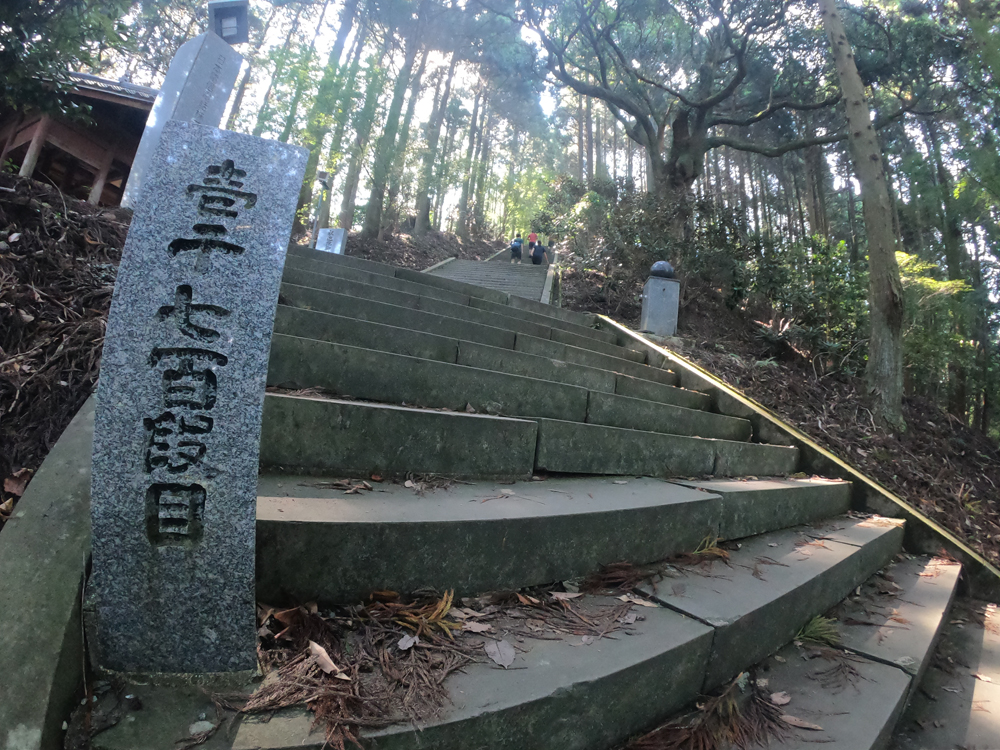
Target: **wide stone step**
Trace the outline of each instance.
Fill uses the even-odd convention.
[[[808,621],[832,607],[882,567],[886,566],[901,548],[904,522],[885,518],[857,519],[842,517],[824,523],[765,534],[746,539],[737,550],[730,552],[729,560],[681,567],[655,585],[643,586],[642,592],[672,609],[712,626],[716,631],[702,689],[708,691],[735,677],[738,673],[788,644]]]
[[[290,245],[287,257],[309,259],[332,266],[343,266],[388,276],[491,301],[498,304],[508,304],[512,307],[560,319],[590,328],[596,324],[597,317],[589,313],[583,313],[559,308],[537,301],[515,296],[483,287],[436,276],[350,256],[329,254],[297,245]]]
[[[726,477],[753,475],[786,476],[795,472],[799,450],[795,448],[634,430],[530,416],[516,418],[467,413],[463,410],[425,409],[294,394],[271,393],[265,400],[261,446],[261,467],[280,467],[281,472],[320,473],[345,473],[350,475],[428,473],[459,477],[525,477],[536,471],[576,474],[602,474],[671,477],[711,476]],[[580,396],[585,409],[587,391],[571,386],[561,386],[567,391],[551,391],[565,399],[566,408],[578,408]]]
[[[583,337],[556,329],[546,329],[545,333],[550,339],[462,319],[322,290],[285,284],[282,288],[281,301],[282,305],[441,335],[534,354],[623,373],[636,377],[655,379],[671,383],[676,382],[676,376],[668,370],[659,375],[659,369],[638,362],[643,353],[588,340],[586,349],[577,346],[572,342]]]
[[[902,526],[880,519],[839,518],[821,525],[802,526],[749,539],[724,562],[673,565],[649,597],[668,606],[637,609],[631,633],[592,639],[560,635],[545,639],[519,638],[512,668],[504,671],[486,660],[469,665],[448,678],[449,701],[433,719],[363,732],[365,746],[396,750],[449,750],[526,748],[530,750],[609,750],[692,702],[712,684],[723,683],[794,638],[800,627],[851,591],[894,556],[902,540]],[[193,716],[207,704],[192,690],[177,687],[168,696],[138,687],[135,692],[151,707],[97,738],[95,750],[158,750],[181,738]],[[219,733],[214,747],[250,750],[324,747],[325,738],[308,711],[293,708],[263,717],[243,717],[229,733]],[[588,597],[573,602],[575,611],[595,616],[599,607],[619,604],[615,599]],[[159,732],[143,731],[143,724],[160,726]],[[854,717],[837,716],[847,725]]]
[[[265,396],[262,424],[260,463],[265,470],[311,474],[340,473],[367,477],[374,473],[396,474],[440,474],[453,477],[528,477],[532,473],[537,431],[537,422],[524,420],[310,397],[273,394]]]
[[[665,609],[644,609],[632,635],[601,639],[584,648],[579,636],[545,640],[525,640],[511,670],[501,670],[491,663],[474,663],[448,678],[450,701],[437,718],[421,725],[406,724],[364,733],[366,745],[384,750],[501,750],[608,750],[649,724],[668,706],[676,708],[695,697],[712,636],[711,628]],[[299,747],[317,750],[324,745],[321,732],[310,734],[312,715],[301,712],[284,712],[266,721],[257,718],[243,719],[231,747],[235,750],[274,750]],[[619,604],[614,600],[598,599],[598,605]]]
[[[541,298],[544,288],[548,267],[541,265],[536,266],[526,259],[527,263],[517,264],[487,263],[478,261],[462,260],[455,260],[431,272],[435,276],[478,285],[505,292],[511,295],[537,300]]]
[[[1000,733],[1000,610],[996,603],[958,597],[948,614],[932,663],[919,686],[920,690],[911,691],[912,701],[897,725],[891,746],[895,750],[947,750],[997,747]]]
[[[390,325],[317,311],[280,305],[277,310],[274,327],[276,333],[355,346],[460,364],[543,379],[549,379],[616,393],[618,377],[648,380],[661,385],[677,384],[677,375],[669,370],[659,369],[533,337],[519,336],[523,347],[548,355],[519,351],[516,337],[513,349],[474,342],[454,336],[434,334],[405,327],[410,321],[401,321],[405,326]],[[711,401],[708,397],[695,391],[673,392],[655,388],[654,399],[695,408],[707,408]],[[446,318],[437,329],[452,333],[472,335],[477,333],[461,326],[449,326]],[[622,382],[622,393],[638,392],[641,387],[628,382]],[[376,317],[385,318],[385,309],[375,308]]]
[[[290,271],[307,272],[320,277],[346,279],[398,291],[412,293],[461,305],[469,305],[472,298],[467,294],[455,292],[404,280],[382,274],[338,264],[331,264],[299,257],[288,256],[285,266],[285,276]],[[311,285],[324,287],[319,281]]]
[[[559,376],[573,369],[543,360],[548,368],[539,368],[535,375],[548,376],[543,379],[311,339],[275,334],[272,340],[267,384],[288,389],[321,388],[329,395],[403,405],[533,418],[542,417],[674,434],[747,441],[752,431],[749,421],[658,402],[645,401],[565,383]],[[686,392],[665,386],[668,397],[685,396]],[[610,374],[613,388],[624,377]]]
[[[540,320],[540,316],[522,312],[504,305],[498,305],[482,300],[477,300],[484,305],[489,305],[491,309],[484,309],[433,298],[408,291],[392,290],[381,286],[330,276],[325,276],[292,268],[286,268],[283,278],[284,283],[313,288],[386,303],[415,310],[422,310],[446,316],[526,333],[543,338],[551,338],[550,331],[554,328],[580,338],[575,341],[594,340],[617,349],[616,336],[611,332],[585,328],[554,319]],[[549,321],[558,323],[554,327]],[[508,316],[507,311],[516,313]]]
[[[334,265],[292,257],[286,262],[284,280],[289,283],[340,292],[344,281],[350,281],[392,291],[406,293],[485,311],[528,322],[558,328],[583,335],[592,336],[607,343],[618,344],[618,337],[614,332],[603,330],[543,313],[526,310],[506,304],[500,304],[467,294],[450,291],[423,284],[338,265]],[[545,305],[547,311],[555,309]]]
[[[584,424],[538,418],[538,447],[536,455],[536,470],[558,473],[663,476],[784,476],[796,473],[799,457],[798,448],[666,434],[590,424]]]
[[[586,421],[589,391],[581,387],[374,350],[275,334],[272,343],[267,384],[294,389],[320,387],[334,395],[395,404],[465,411],[469,407],[476,412],[496,415],[534,417],[544,416],[580,422]]]
[[[820,657],[808,646],[790,645],[765,663],[769,691],[787,692],[792,701],[782,710],[821,729],[790,729],[790,736],[769,746],[778,750],[803,750],[820,746],[837,750],[877,750],[886,746],[907,702],[914,695],[931,660],[938,638],[948,621],[951,603],[957,589],[960,566],[943,560],[909,558],[892,565],[865,583],[860,592],[841,603],[834,613],[840,623],[844,652],[828,650]],[[970,674],[987,672],[965,660],[973,660],[978,643],[960,652],[959,659],[967,668],[956,665],[961,678],[950,676],[947,681],[955,692],[940,690],[940,684],[925,686],[922,692],[934,700],[918,699],[933,707],[923,718],[928,734],[919,732],[912,743],[899,743],[904,747],[950,750],[955,747],[990,747],[998,735],[969,736],[962,728],[971,718],[973,707],[940,706],[936,703],[957,699],[965,687],[953,687],[960,681],[973,688],[980,683]],[[941,738],[928,736],[938,731]]]
[[[389,483],[373,484],[374,492],[346,496],[313,478],[264,474],[259,483],[257,538],[258,599],[272,603],[314,601],[333,603],[360,601],[373,590],[409,591],[429,587],[467,594],[524,587],[588,575],[604,564],[626,560],[637,564],[660,560],[677,553],[694,551],[705,537],[762,532],[810,522],[846,512],[850,503],[850,483],[823,480],[715,481],[720,491],[706,491],[656,479],[551,478],[543,482],[458,484],[435,490]]]

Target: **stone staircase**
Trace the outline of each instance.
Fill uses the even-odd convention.
[[[400,725],[364,735],[372,748],[612,750],[758,664],[757,677],[794,697],[787,713],[820,729],[791,729],[781,748],[827,747],[859,750],[885,747],[898,717],[919,684],[956,591],[960,566],[903,553],[904,522],[852,512],[851,483],[801,475],[799,448],[755,441],[750,420],[714,413],[709,394],[679,387],[678,376],[646,352],[622,346],[616,332],[597,328],[596,317],[557,309],[500,289],[476,286],[451,278],[293,247],[287,260],[273,340],[263,421],[257,543],[258,599],[271,602],[353,602],[376,590],[454,589],[458,597],[575,579],[621,559],[641,564],[700,549],[706,539],[740,540],[727,562],[673,568],[669,577],[639,590],[647,602],[631,633],[584,643],[567,638],[521,642],[514,670],[480,662],[448,679],[451,704],[425,726]],[[307,711],[286,711],[265,720],[245,717],[227,737],[214,736],[205,748],[321,748],[324,742]],[[433,475],[464,480],[434,493],[383,482],[377,492],[345,496],[316,478]],[[836,607],[847,650],[816,652],[792,642],[807,623]],[[174,738],[167,729],[151,740],[124,725],[96,737],[94,748],[129,750],[168,746],[192,719],[181,710]]]

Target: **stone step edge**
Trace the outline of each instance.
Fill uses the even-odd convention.
[[[884,746],[921,682],[947,620],[958,586],[958,571],[952,571],[945,582],[947,589],[946,602],[932,611],[919,611],[922,618],[937,617],[932,634],[923,633],[924,641],[916,647],[925,652],[916,664],[901,663],[877,652],[884,649],[882,640],[868,648],[858,649],[855,643],[846,638],[832,648],[852,669],[860,670],[860,677],[845,689],[821,686],[814,680],[802,679],[804,654],[810,646],[789,644],[759,663],[756,674],[768,680],[766,693],[786,692],[792,700],[782,711],[823,728],[819,730],[789,729],[789,737],[773,741],[768,747],[774,750],[791,750],[818,743],[836,750],[880,750]],[[918,587],[910,585],[897,594],[902,606],[922,610],[929,605],[915,594]],[[888,641],[893,634],[915,626],[913,620],[892,630],[892,620],[886,616],[884,627],[889,626]],[[811,659],[818,669],[836,662],[822,659]],[[888,568],[874,574],[872,578],[901,565],[893,562]],[[843,607],[854,594],[841,602],[835,609]],[[845,716],[852,717],[850,722],[840,721]]]
[[[528,737],[498,735],[498,730],[510,731],[522,726],[533,727],[535,723],[524,718],[526,714],[551,715],[552,709],[544,710],[546,703],[561,700],[571,702],[572,706],[557,706],[556,715],[566,716],[579,709],[583,686],[599,684],[605,679],[596,674],[576,676],[561,684],[545,685],[542,690],[526,699],[527,687],[498,692],[497,680],[522,681],[533,676],[532,667],[548,669],[550,674],[561,674],[562,670],[552,668],[554,659],[547,655],[554,648],[561,650],[568,642],[543,641],[539,648],[546,657],[524,670],[502,671],[485,663],[468,671],[482,671],[493,686],[484,689],[483,705],[451,708],[452,715],[430,720],[420,725],[399,725],[362,734],[368,740],[383,740],[397,747],[410,746],[404,738],[416,734],[438,750],[465,750],[471,740],[478,747],[497,750],[501,747],[516,746],[537,750],[551,746],[528,741]],[[682,615],[668,608],[658,608],[644,613],[650,623],[663,623],[633,637],[610,643],[604,649],[620,650],[619,643],[640,647],[643,655],[623,664],[620,658],[609,660],[606,674],[620,673],[630,664],[639,669],[649,669],[659,656],[650,646],[671,652],[684,649],[692,658],[685,669],[678,669],[682,662],[674,663],[663,674],[664,683],[675,688],[666,701],[645,701],[644,716],[618,735],[603,740],[600,747],[614,747],[678,710],[678,704],[688,704],[704,691],[695,683],[707,667],[711,643],[715,636],[716,627]],[[278,750],[293,746],[318,750],[326,740],[321,733],[315,733],[309,715],[298,709],[288,709],[274,714],[266,721],[244,719],[237,728],[231,747],[235,750]],[[567,652],[566,659],[585,668],[601,657],[601,649]],[[451,680],[451,687],[464,697],[472,692],[465,684],[467,677],[458,676]],[[592,698],[588,702],[619,714],[620,709],[608,708],[616,696],[609,694],[603,703]],[[682,643],[669,643],[671,633],[675,639],[679,630],[683,631]],[[98,746],[96,750],[125,750],[119,745]],[[606,721],[598,710],[598,723]],[[593,709],[580,714],[591,715]],[[641,689],[648,695],[645,683]]]
[[[258,597],[273,602],[280,592],[298,601],[347,602],[362,599],[373,590],[409,591],[429,586],[470,595],[492,590],[513,590],[590,575],[602,565],[624,560],[640,565],[655,563],[676,554],[691,553],[708,538],[759,535],[790,526],[815,523],[848,510],[850,489],[846,484],[806,480],[756,481],[730,492],[701,491],[682,482],[645,478],[638,479],[549,477],[542,481],[503,483],[484,481],[435,489],[371,483],[372,490],[344,497],[341,490],[317,488],[315,479],[265,473],[258,484]],[[451,550],[451,554],[427,556],[421,550]],[[351,567],[350,560],[364,558],[365,566]],[[327,573],[333,569],[342,571],[334,578]]]
[[[451,362],[284,334],[274,333],[267,379],[268,386],[290,390],[323,389],[325,395],[382,404],[413,406],[428,409],[460,409],[471,405],[478,412],[514,418],[553,418],[565,421],[652,433],[744,442],[742,435],[732,436],[731,430],[750,437],[750,424],[744,420],[716,414],[670,401],[624,395],[618,391],[631,382],[626,377],[613,372],[613,390],[604,390],[585,385],[568,384],[561,380],[540,378],[457,362]],[[416,368],[441,372],[424,383],[430,386],[453,375],[465,377],[466,388],[486,386],[485,391],[437,394],[422,389],[408,390],[412,384],[405,377],[396,379],[381,377],[388,370],[413,373]],[[490,395],[500,389],[523,404],[532,390],[542,389],[571,401],[562,403],[564,410],[557,414],[553,403],[553,411],[522,411],[516,404],[507,409],[491,408]],[[614,410],[629,408],[643,414],[658,410],[678,421],[678,429],[655,429],[637,424],[621,424],[612,420]],[[342,361],[354,362],[353,367],[364,367],[370,378],[358,385],[355,378],[340,379],[336,365]],[[683,389],[657,384],[659,390],[682,401]],[[576,413],[571,408],[573,398],[577,402]],[[307,348],[315,350],[308,356],[304,353]]]
[[[594,439],[603,435],[620,433],[632,440],[670,441],[691,450],[700,449],[710,451],[713,469],[709,472],[680,472],[686,474],[707,473],[717,477],[747,476],[747,472],[739,472],[729,466],[732,461],[739,467],[739,454],[749,445],[756,451],[766,450],[775,461],[797,459],[797,449],[710,438],[694,437],[543,418],[497,416],[338,398],[314,394],[283,393],[272,391],[266,393],[261,446],[261,467],[282,467],[282,473],[316,474],[360,471],[364,475],[376,470],[391,476],[409,472],[441,474],[463,478],[503,476],[511,477],[528,476],[537,471],[576,474],[613,475],[622,473],[595,465],[583,469],[565,469],[553,464],[540,462],[539,456],[557,453],[546,430],[561,430],[556,439],[564,439],[567,428],[580,436],[588,434]],[[295,460],[304,460],[304,454],[287,445],[281,450],[272,449],[272,442],[280,442],[285,433],[270,423],[278,408],[282,418],[287,418],[274,403],[275,399],[289,399],[296,403],[286,408],[297,410],[290,429],[308,414],[315,420],[313,412],[325,409],[347,409],[363,415],[369,410],[393,423],[413,417],[437,417],[461,420],[452,424],[454,428],[470,419],[491,419],[501,423],[531,424],[533,439],[530,445],[531,460],[526,464],[519,463],[504,469],[497,468],[481,475],[468,471],[449,472],[441,469],[412,466],[393,468],[376,463],[365,468],[330,464],[297,464]],[[377,434],[384,443],[376,443],[370,435],[366,439],[367,446],[380,445],[387,451],[386,434],[382,432]],[[676,471],[665,468],[663,472],[627,472],[626,475],[664,476],[667,471]],[[308,441],[309,447],[318,451],[324,443]],[[786,476],[795,472],[782,470],[774,476]],[[398,449],[395,459],[402,460]],[[306,407],[307,402],[316,406]]]
[[[637,381],[652,383],[673,388],[678,387],[664,381],[671,380],[676,383],[675,377],[671,370],[650,368],[643,372],[649,365],[639,365],[622,360],[627,373],[521,350],[495,346],[462,338],[415,330],[373,321],[364,321],[311,309],[280,304],[277,317],[284,315],[283,310],[298,314],[329,316],[339,321],[351,321],[382,330],[381,334],[373,336],[367,346],[342,340],[342,337],[320,338],[290,333],[283,327],[279,331],[276,325],[275,334],[315,340],[338,345],[351,346],[405,356],[421,356],[417,354],[410,354],[384,342],[391,336],[401,335],[407,338],[420,337],[438,344],[445,348],[455,346],[455,357],[421,357],[451,364],[462,364],[457,361],[463,357],[462,347],[491,350],[501,355],[537,360],[540,365],[542,361],[557,362],[562,366],[575,370],[592,371],[606,374],[616,381],[619,377]],[[692,395],[696,394],[707,406],[709,402],[708,397],[696,391],[689,391]],[[617,384],[612,384],[609,393],[617,393]],[[509,372],[509,370],[498,369],[494,372]]]
[[[346,255],[330,256],[319,251],[294,246],[295,249],[290,249],[289,254],[333,264],[341,263],[406,280],[452,290],[543,314],[546,314],[588,327],[593,327],[597,319],[593,314],[581,313],[509,295],[475,285],[454,281],[412,270]]]
[[[1000,570],[949,530],[821,445],[776,414],[699,366],[670,350],[657,344],[606,316],[600,314],[598,318],[600,327],[616,331],[621,339],[627,339],[647,353],[647,361],[668,366],[680,376],[682,387],[700,391],[712,396],[712,411],[747,418],[753,424],[755,437],[762,442],[772,442],[800,447],[802,454],[803,470],[826,476],[844,479],[853,482],[856,508],[907,520],[907,551],[925,554],[938,554],[942,549],[963,564],[963,578],[971,596],[990,601],[1000,601]]]
[[[497,305],[481,299],[482,304],[495,305],[495,308],[482,308],[434,298],[425,297],[432,302],[432,308],[437,303],[454,305],[460,308],[467,308],[484,313],[492,313],[518,323],[528,323],[561,330],[582,336],[592,336],[603,343],[617,345],[614,335],[609,332],[572,323],[560,319],[542,315],[506,305]],[[421,297],[420,291],[416,290],[409,291],[398,289],[390,289],[355,279],[319,273],[292,265],[286,269],[301,274],[316,275],[328,279],[337,279],[343,284],[341,289],[328,288],[323,290],[380,301],[379,295],[384,295],[388,300],[397,295]],[[357,286],[362,294],[352,294],[351,290]],[[408,285],[419,286],[414,282],[403,282]],[[452,318],[459,315],[447,315]],[[509,326],[517,324],[512,322]]]

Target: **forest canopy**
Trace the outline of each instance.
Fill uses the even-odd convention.
[[[818,373],[864,373],[891,429],[905,429],[894,416],[902,393],[930,397],[972,426],[996,435],[1000,159],[995,134],[1000,124],[1000,33],[996,0],[897,1],[749,0],[251,0],[251,41],[238,47],[246,60],[223,127],[302,145],[311,151],[297,227],[305,242],[321,226],[342,226],[373,242],[403,232],[448,242],[534,231],[560,239],[573,264],[596,275],[606,312],[627,317],[651,261],[668,257],[688,281],[708,284],[761,323],[761,334],[812,359]],[[194,0],[115,2],[10,0],[0,14],[0,106],[54,108],[68,104],[62,93],[71,70],[158,87],[178,46],[206,29],[206,3]]]

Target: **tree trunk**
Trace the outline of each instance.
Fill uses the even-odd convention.
[[[427,144],[423,157],[423,162],[417,190],[416,215],[414,234],[418,236],[426,235],[430,227],[430,188],[433,177],[433,170],[437,154],[437,149],[450,97],[451,87],[458,60],[457,55],[453,54],[442,93],[436,103],[427,128]]]
[[[461,196],[458,209],[458,219],[457,234],[464,239],[467,239],[468,210],[469,206],[471,182],[472,182],[471,171],[475,152],[479,111],[481,102],[485,110],[485,88],[481,86],[481,90],[476,93],[469,129],[469,142],[466,155],[462,165],[464,177]]]
[[[397,77],[389,110],[386,116],[385,127],[376,147],[372,172],[371,190],[361,234],[363,238],[372,239],[377,237],[380,230],[386,187],[390,169],[395,153],[395,143],[405,94],[407,90],[419,45],[415,28],[404,40],[404,60]]]
[[[408,146],[411,126],[416,104],[422,89],[421,83],[426,64],[429,50],[425,50],[410,88],[410,93],[406,113],[403,120],[398,137],[398,141],[394,149],[394,158],[390,173],[389,186],[382,223],[379,232],[379,240],[384,239],[386,233],[396,224],[398,217],[398,209],[396,202],[406,162],[406,150]]]
[[[348,231],[352,228],[357,190],[361,171],[374,123],[374,118],[379,96],[382,91],[385,79],[385,73],[381,65],[388,50],[391,36],[387,33],[378,59],[373,58],[371,66],[366,77],[366,97],[361,111],[354,119],[355,139],[351,153],[351,158],[344,184],[342,204],[339,220],[340,226]]]
[[[905,423],[902,414],[903,370],[902,334],[904,311],[903,293],[895,255],[897,243],[892,230],[892,209],[882,165],[882,157],[862,84],[835,0],[820,0],[821,13],[843,93],[850,133],[848,140],[858,179],[862,187],[863,212],[868,240],[869,274],[869,298],[871,333],[866,376],[869,390],[874,399],[874,416],[880,425],[895,432],[905,431]]]
[[[326,158],[326,171],[332,174],[337,172],[344,154],[342,152],[343,142],[347,126],[351,118],[354,100],[357,94],[360,65],[360,58],[363,52],[368,33],[368,27],[366,23],[360,29],[353,50],[350,64],[343,79],[347,82],[346,88],[342,86],[335,111],[336,126]]]
[[[307,84],[311,82],[309,75],[309,70],[315,54],[315,47],[329,4],[329,0],[325,0],[307,53],[297,74],[295,88],[282,131],[278,138],[280,142],[287,143],[298,119],[298,111],[302,96],[305,91]],[[343,42],[340,42],[340,51],[342,52]],[[338,35],[338,41],[343,30]]]
[[[582,182],[584,178],[585,144],[585,128],[584,109],[583,94],[577,94],[577,148],[576,179]]]
[[[459,124],[458,118],[454,115],[450,117],[446,116],[446,131],[444,143],[441,152],[444,156],[442,157],[440,167],[433,186],[435,190],[435,197],[433,213],[433,224],[436,231],[441,231],[443,216],[443,206],[446,193],[446,187],[450,178],[451,165],[446,156],[451,153],[458,132]]]
[[[352,27],[359,0],[347,0],[341,12],[338,31],[314,99],[307,117],[302,145],[309,149],[303,182],[298,202],[297,221],[301,221],[301,214],[312,202],[312,192],[324,141],[330,129],[331,116],[335,107],[343,77],[340,73],[339,65],[346,41]],[[282,140],[287,140],[294,119],[290,116]]]
[[[246,69],[243,74],[237,89],[236,97],[226,125],[226,130],[232,130],[240,112],[242,104],[253,70],[253,63],[247,65]],[[254,45],[252,56],[257,58],[262,47],[271,24],[277,12],[277,7],[273,5],[260,35]]]
[[[594,169],[594,137],[593,130],[592,101],[588,95],[585,102],[585,122],[586,144],[586,177],[587,185],[590,186],[593,182],[595,174]]]
[[[282,74],[292,40],[297,32],[300,19],[305,3],[298,3],[296,13],[290,31],[277,57],[275,70],[266,89],[252,134],[256,137],[260,137],[270,116],[270,98],[276,83]]]

